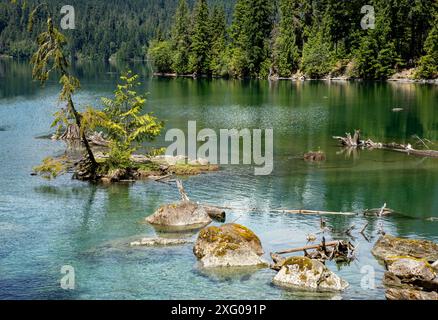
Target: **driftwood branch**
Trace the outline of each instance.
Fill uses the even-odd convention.
[[[185,191],[182,183],[181,180],[177,179],[176,182],[178,189],[179,192],[181,196],[183,202],[184,201],[185,201],[189,202],[190,200],[186,192]]]
[[[426,157],[438,157],[438,151],[429,149],[425,150],[419,150],[412,148],[411,144],[404,145],[395,143],[387,143],[375,142],[369,139],[367,140],[361,140],[359,131],[357,129],[353,137],[348,132],[345,137],[333,136],[333,138],[338,140],[341,144],[343,146],[353,149],[357,148],[368,149],[381,149],[405,153],[412,155]]]
[[[295,210],[277,209],[272,209],[271,212],[276,212],[293,214],[312,215],[345,215],[350,216],[357,215],[357,213],[349,212],[335,212],[325,211],[305,210]]]
[[[324,244],[310,245],[292,249],[287,250],[274,253],[278,255],[283,254],[295,253],[312,249],[316,249],[320,250],[324,248],[322,247],[333,247],[337,245],[339,241],[333,241],[329,242],[325,242]]]

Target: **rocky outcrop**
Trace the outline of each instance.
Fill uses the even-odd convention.
[[[170,246],[181,245],[189,243],[189,241],[184,239],[156,238],[144,238],[137,241],[130,242],[130,246],[133,247],[146,247],[165,246]]]
[[[329,270],[324,264],[319,261],[305,257],[290,257],[282,262],[281,268],[273,280],[274,284],[284,287],[316,291],[342,291],[347,288],[349,284],[338,276]]]
[[[377,258],[381,260],[386,260],[392,256],[407,256],[422,259],[424,259],[429,262],[433,262],[438,260],[438,244],[430,241],[424,240],[397,238],[390,235],[385,235],[379,239],[372,250],[373,255]]]
[[[438,298],[438,281],[437,274],[433,267],[425,260],[411,257],[388,257],[385,261],[388,271],[384,273],[383,284],[387,287],[386,298],[392,300],[434,300]]]
[[[145,220],[153,225],[169,227],[183,227],[200,228],[204,227],[212,222],[212,220],[209,216],[204,207],[192,202],[188,201],[180,201],[182,202],[162,206],[152,215]]]
[[[199,234],[193,250],[195,255],[198,259],[203,267],[227,267],[250,266],[267,266],[267,263],[260,257],[264,254],[260,240],[252,231],[242,225],[234,224],[227,224],[220,227],[214,226],[203,229]]]
[[[438,300],[438,293],[434,292],[427,292],[418,290],[408,289],[388,289],[385,294],[386,298],[389,300]]]

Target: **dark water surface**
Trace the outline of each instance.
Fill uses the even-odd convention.
[[[254,176],[252,166],[224,166],[220,172],[188,178],[183,182],[193,200],[234,207],[256,208],[251,212],[229,211],[227,222],[237,221],[255,231],[261,239],[268,259],[269,252],[304,245],[308,234],[319,232],[319,217],[270,213],[269,209],[278,208],[360,212],[364,209],[379,207],[385,202],[401,215],[379,219],[374,218],[335,216],[326,218],[329,226],[341,231],[354,224],[358,255],[357,260],[341,268],[330,262],[329,268],[348,281],[351,286],[339,296],[345,299],[384,299],[384,291],[381,285],[383,269],[370,253],[380,222],[386,232],[399,236],[438,240],[438,222],[427,219],[438,216],[438,160],[420,158],[380,150],[360,152],[350,156],[341,153],[333,136],[360,128],[364,136],[380,141],[414,142],[413,135],[429,139],[438,149],[438,87],[430,85],[352,82],[308,82],[304,83],[255,81],[173,79],[152,79],[147,75],[145,66],[130,66],[142,75],[145,91],[149,92],[148,107],[166,122],[166,128],[186,128],[188,120],[197,120],[198,129],[274,128],[274,170],[271,176]],[[58,84],[53,80],[43,88],[30,80],[30,69],[26,64],[8,60],[0,63],[0,299],[203,299],[327,299],[340,297],[321,293],[305,294],[275,287],[270,283],[276,272],[267,269],[242,271],[237,273],[206,271],[198,268],[191,246],[131,250],[122,245],[133,238],[156,235],[154,228],[140,222],[160,205],[178,200],[177,188],[152,182],[106,186],[97,186],[71,180],[68,175],[51,182],[30,175],[31,169],[47,156],[61,154],[65,149],[62,143],[35,138],[50,132],[51,115],[57,108]],[[128,67],[95,65],[75,66],[83,87],[74,100],[80,105],[97,104],[101,96],[109,96],[114,89],[118,72]],[[74,266],[76,276],[76,290],[66,291],[60,288],[61,268],[64,264]],[[297,158],[303,152],[320,149],[327,153],[327,161],[317,164],[309,164]],[[376,289],[361,288],[364,266],[375,268]],[[367,222],[371,243],[366,242],[358,232]],[[326,239],[343,238],[341,234],[329,234]],[[162,138],[156,142],[157,147],[166,145]],[[394,107],[404,108],[402,112],[392,113]]]

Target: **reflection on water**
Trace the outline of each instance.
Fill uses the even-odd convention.
[[[328,267],[350,282],[350,287],[341,296],[346,299],[383,298],[383,289],[365,290],[360,287],[362,266],[370,265],[376,268],[376,283],[380,284],[384,269],[369,253],[380,229],[395,235],[438,240],[438,160],[420,158],[380,150],[343,153],[332,136],[359,129],[363,135],[377,141],[414,142],[411,135],[417,135],[438,145],[437,87],[430,85],[400,84],[373,82],[282,82],[222,80],[164,79],[151,78],[145,65],[110,65],[88,63],[75,66],[75,73],[81,78],[82,89],[75,98],[80,107],[90,103],[98,105],[100,97],[112,95],[119,71],[131,68],[141,75],[145,91],[150,92],[148,106],[162,119],[166,120],[166,128],[186,129],[188,120],[197,120],[197,129],[274,128],[274,170],[271,176],[253,176],[254,168],[243,166],[224,166],[221,171],[184,179],[185,188],[192,200],[237,208],[227,211],[227,222],[236,221],[249,227],[261,238],[268,262],[270,252],[305,245],[308,234],[320,232],[320,217],[269,212],[277,208],[357,212],[386,204],[400,214],[383,218],[356,216],[328,216],[325,221],[337,232],[324,234],[327,239],[348,239],[342,232],[354,225],[354,242],[359,244],[357,258],[347,267],[329,263]],[[53,80],[43,89],[30,80],[30,70],[26,62],[0,61],[0,242],[0,298],[31,298],[76,299],[99,298],[166,299],[236,298],[283,299],[337,299],[339,295],[312,294],[282,289],[271,284],[274,272],[267,269],[232,273],[201,270],[197,265],[190,245],[168,248],[128,249],[125,244],[134,238],[162,236],[196,239],[196,233],[164,233],[145,223],[144,219],[162,205],[180,200],[176,187],[153,182],[105,186],[82,183],[65,176],[55,181],[46,181],[28,174],[45,156],[65,153],[64,143],[34,137],[50,134],[51,115],[57,108],[58,84]],[[60,269],[65,263],[76,267],[77,288],[67,293],[59,288]],[[319,149],[326,151],[327,161],[313,164],[299,160],[303,152]],[[358,232],[367,223],[368,243]],[[156,141],[156,146],[165,146],[164,137]],[[403,108],[402,112],[393,112],[392,108]]]

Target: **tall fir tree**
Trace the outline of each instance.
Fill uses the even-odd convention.
[[[209,12],[208,6],[206,0],[197,0],[193,13],[193,25],[192,30],[190,60],[189,64],[191,72],[198,74],[210,74],[211,43]]]
[[[231,34],[233,41],[233,53],[232,61],[234,72],[239,76],[249,76],[258,77],[262,64],[269,56],[269,42],[273,24],[274,14],[274,6],[272,0],[237,0],[234,13],[233,22],[231,28]]]
[[[280,77],[290,77],[294,71],[298,69],[300,56],[297,41],[297,36],[300,32],[301,26],[301,22],[298,16],[299,0],[280,0],[279,5],[279,11],[280,19],[277,36],[274,43],[273,61],[275,69]]]
[[[436,10],[434,14],[434,21],[433,26],[430,31],[424,45],[424,50],[426,53],[420,60],[418,69],[415,76],[418,78],[438,78],[438,10]]]
[[[172,47],[174,51],[173,63],[172,67],[175,72],[179,74],[184,74],[189,72],[189,56],[191,44],[190,37],[190,14],[188,5],[186,0],[179,0],[179,4],[176,12],[172,32]]]
[[[228,72],[228,59],[227,36],[227,28],[225,12],[224,7],[216,5],[213,9],[211,14],[210,21],[211,49],[210,69],[213,76],[226,76]]]

